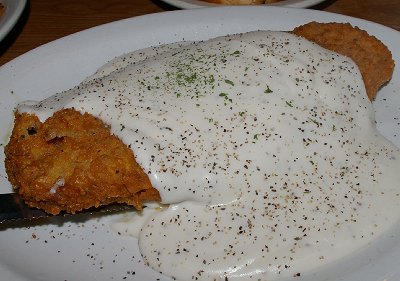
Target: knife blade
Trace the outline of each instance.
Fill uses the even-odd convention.
[[[23,200],[19,194],[15,193],[8,193],[6,194],[0,194],[0,223],[11,221],[21,220],[26,219],[32,219],[50,217],[54,217],[54,215],[49,214],[39,209],[31,208],[25,204]],[[112,204],[95,208],[91,208],[78,213],[79,214],[92,214],[100,212],[112,212],[128,210],[134,210],[134,207],[124,204],[114,203],[116,204]],[[56,216],[62,216],[73,215],[67,213],[61,213]]]

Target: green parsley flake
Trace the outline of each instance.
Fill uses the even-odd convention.
[[[310,121],[317,125],[318,128],[320,125],[321,124],[317,121],[311,118],[309,118]]]
[[[234,56],[237,57],[240,55],[240,51],[238,50],[237,50],[234,52],[230,54]]]
[[[268,93],[266,94],[271,93],[273,92],[269,87],[267,84],[267,89],[263,91],[265,92],[263,93]]]
[[[290,106],[288,107],[293,107],[291,100],[290,102],[286,101],[286,105]]]
[[[234,86],[234,84],[231,80],[225,79],[225,83],[230,85],[233,86]]]
[[[225,101],[225,105],[226,105],[226,101],[232,102],[232,101],[231,97],[230,99],[227,93],[220,93],[219,95],[220,97],[224,97]]]

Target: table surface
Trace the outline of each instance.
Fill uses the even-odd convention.
[[[102,24],[117,20],[141,15],[166,11],[177,9],[157,0],[40,0],[30,0],[28,3],[21,17],[14,28],[0,44],[0,65],[4,64],[24,53],[41,45],[70,34]],[[328,0],[320,4],[310,8],[342,14],[365,19],[382,24],[400,31],[400,0]]]

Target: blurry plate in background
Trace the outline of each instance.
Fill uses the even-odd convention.
[[[173,6],[183,9],[188,9],[208,7],[216,7],[225,6],[225,5],[209,3],[204,1],[198,0],[160,0],[162,1]],[[303,8],[307,8],[325,1],[326,0],[285,0],[270,4],[265,4],[263,5],[278,6],[286,7]]]
[[[0,0],[0,3],[4,6],[4,10],[5,9],[3,13],[0,17],[0,41],[4,39],[5,36],[9,33],[16,23],[20,17],[23,11],[26,4],[26,0]]]

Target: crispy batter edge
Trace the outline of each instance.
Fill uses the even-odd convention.
[[[351,58],[356,63],[360,70],[369,99],[374,100],[380,88],[391,79],[394,69],[394,62],[390,50],[380,40],[357,27],[353,26],[349,23],[325,23],[311,22],[294,28],[291,33],[300,36],[325,48]]]

